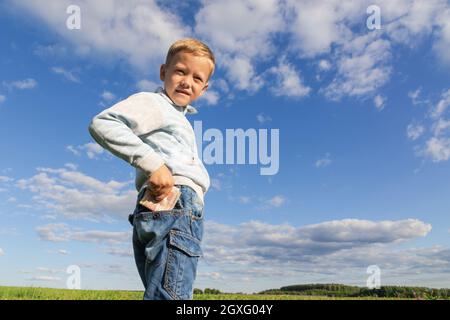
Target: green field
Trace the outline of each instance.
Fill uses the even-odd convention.
[[[78,290],[56,289],[33,287],[6,287],[0,286],[0,300],[141,300],[143,292],[137,291],[119,291],[97,290]],[[323,296],[281,295],[251,294],[195,294],[193,300],[326,300],[373,299],[369,297],[357,298],[335,298]],[[387,299],[385,298],[377,298],[380,299]]]

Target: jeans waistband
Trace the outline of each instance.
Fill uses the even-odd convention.
[[[203,202],[200,198],[195,190],[189,186],[185,185],[174,185],[179,188],[181,193],[180,197],[175,206],[173,210],[172,210],[174,214],[181,214],[188,211],[192,213],[192,211],[196,211],[196,217],[200,219],[202,218]],[[138,193],[136,205],[133,213],[129,215],[128,220],[133,225],[134,216],[141,213],[146,214],[153,214],[147,209],[141,205],[139,203],[145,194],[146,188],[144,188]],[[158,214],[157,212],[153,213]]]

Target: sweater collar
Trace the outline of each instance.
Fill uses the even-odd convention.
[[[175,104],[166,93],[164,89],[162,87],[158,87],[155,92],[159,94],[165,99],[178,110],[182,112],[185,116],[187,114],[185,113],[194,114],[198,113],[197,109],[190,105],[185,106],[187,107],[182,107]]]

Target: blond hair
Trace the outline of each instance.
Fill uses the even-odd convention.
[[[211,61],[212,67],[209,78],[213,74],[215,66],[215,58],[213,53],[211,49],[204,43],[199,40],[192,38],[184,38],[186,39],[181,39],[173,43],[169,49],[166,58],[166,65],[170,64],[172,59],[178,52],[182,51],[194,54],[194,55],[203,57],[207,58]]]

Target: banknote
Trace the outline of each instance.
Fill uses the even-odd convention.
[[[180,189],[174,185],[171,191],[163,200],[157,202],[151,194],[149,189],[147,188],[143,198],[139,203],[145,207],[152,211],[158,211],[171,210],[173,209],[181,194]]]

